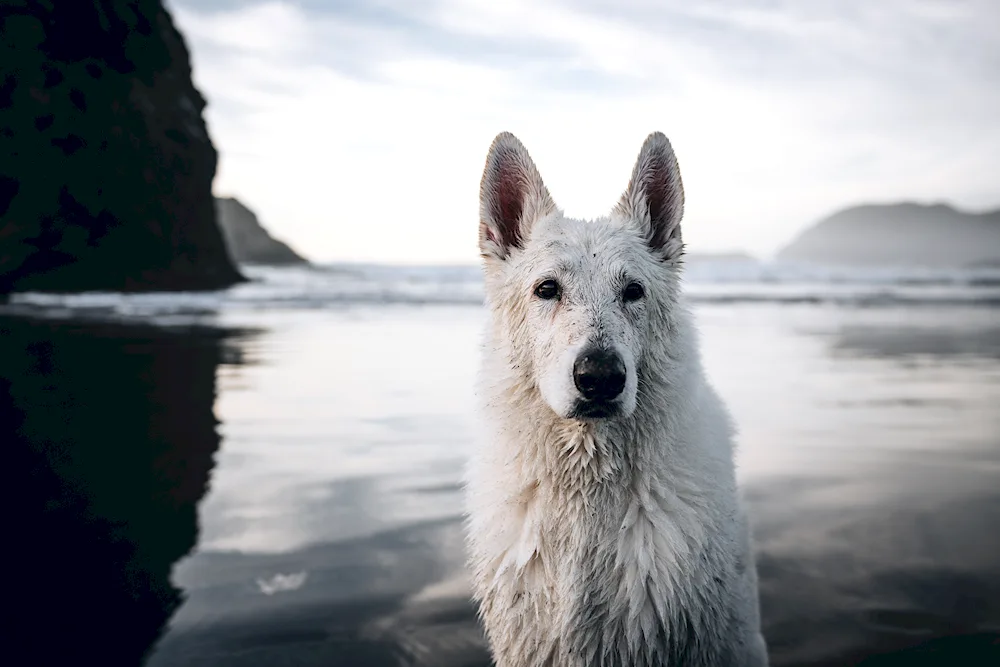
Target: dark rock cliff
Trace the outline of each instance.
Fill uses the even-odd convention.
[[[0,295],[17,290],[75,291],[96,290],[193,290],[222,288],[243,280],[228,254],[216,220],[211,188],[217,156],[201,116],[205,102],[193,85],[187,48],[160,0],[4,0],[0,5]]]
[[[216,203],[219,223],[231,255],[237,263],[276,265],[305,264],[306,260],[285,243],[276,239],[262,226],[253,212],[235,198],[217,198]]]

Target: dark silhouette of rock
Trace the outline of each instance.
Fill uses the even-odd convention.
[[[217,368],[227,351],[223,332],[172,332],[147,327],[0,318],[0,436],[4,459],[2,519],[5,538],[2,550],[4,622],[0,625],[0,663],[43,665],[97,664],[110,666],[139,666],[181,600],[181,594],[170,580],[172,566],[195,546],[198,531],[197,504],[206,491],[220,439],[214,412]]]
[[[216,207],[219,222],[232,258],[239,263],[274,265],[302,264],[308,262],[285,243],[272,237],[260,223],[255,214],[238,200],[234,198],[216,198]]]
[[[938,268],[984,266],[1000,263],[1000,211],[977,214],[962,212],[944,204],[924,205],[913,203],[866,205],[845,209],[826,218],[803,232],[779,253],[778,260],[850,265],[917,266]]]
[[[211,186],[216,166],[216,153],[201,115],[206,102],[192,85],[188,51],[160,0],[3,0],[0,11],[0,295],[17,290],[72,291],[99,290],[131,291],[220,289],[243,280],[228,255],[215,216]]]

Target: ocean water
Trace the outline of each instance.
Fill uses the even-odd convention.
[[[281,268],[243,267],[251,281],[224,292],[145,294],[90,293],[75,295],[31,293],[15,295],[2,311],[11,314],[39,314],[49,317],[96,317],[100,319],[136,320],[166,325],[196,322],[216,323],[218,318],[264,311],[333,310],[362,306],[482,305],[483,287],[478,266],[399,266],[335,264],[322,266]],[[1000,306],[1000,269],[961,270],[835,267],[823,267],[749,261],[702,260],[685,267],[687,297],[695,304],[822,304],[860,307],[954,305]]]
[[[254,281],[222,293],[157,295],[20,295],[0,308],[0,439],[6,446],[6,610],[0,649],[9,657],[33,654],[32,664],[61,664],[89,660],[108,665],[486,666],[490,662],[468,595],[462,540],[461,472],[475,431],[473,385],[484,318],[481,283],[475,267],[435,268],[334,266],[311,269],[250,269]],[[872,272],[761,265],[696,265],[688,278],[708,373],[740,424],[738,471],[754,524],[765,633],[775,665],[998,665],[1000,652],[1000,279],[988,273]]]

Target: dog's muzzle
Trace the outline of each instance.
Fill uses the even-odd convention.
[[[620,356],[612,350],[596,348],[591,348],[583,352],[574,363],[573,374],[574,383],[583,400],[578,403],[574,411],[576,416],[597,418],[612,416],[619,408],[616,399],[622,394],[626,383],[626,367]]]

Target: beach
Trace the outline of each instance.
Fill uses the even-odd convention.
[[[286,273],[280,285],[257,284],[257,296],[191,297],[179,304],[163,297],[26,299],[0,312],[0,341],[8,351],[0,367],[5,437],[12,440],[11,479],[33,481],[7,503],[13,529],[37,536],[22,548],[14,547],[12,603],[35,612],[20,614],[19,641],[43,641],[50,632],[38,617],[79,629],[75,656],[111,656],[105,664],[147,664],[151,667],[273,665],[487,665],[490,661],[471,601],[464,564],[462,471],[477,435],[474,388],[485,313],[476,289],[448,274],[427,285],[407,278],[391,289],[344,274],[337,301],[288,298],[281,285],[312,279]],[[708,375],[731,409],[739,429],[738,474],[753,521],[764,629],[774,665],[1000,665],[1000,320],[992,300],[942,299],[936,286],[931,299],[878,301],[807,297],[786,288],[775,298],[702,298],[693,305]]]

